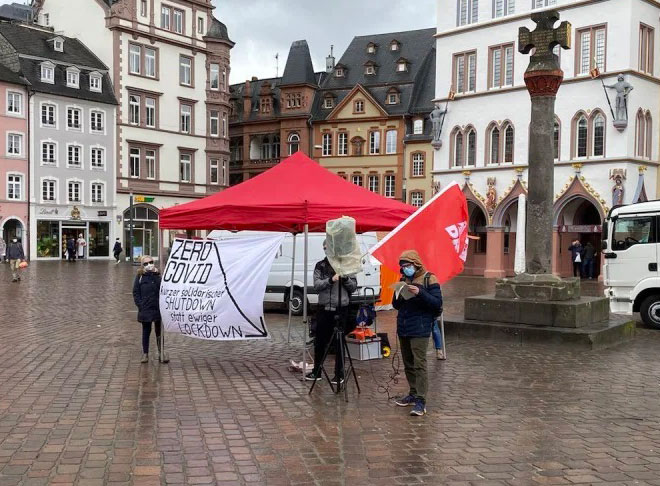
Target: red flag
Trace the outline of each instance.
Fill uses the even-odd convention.
[[[441,284],[449,280],[463,271],[468,245],[468,218],[467,201],[458,184],[454,182],[440,192],[391,232],[380,242],[370,250],[371,254],[385,266],[399,273],[399,257],[404,250],[417,250],[427,270],[435,274]]]

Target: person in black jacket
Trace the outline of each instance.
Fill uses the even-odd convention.
[[[340,312],[339,319],[342,325],[346,326],[349,313],[350,297],[357,288],[357,280],[355,276],[341,277],[335,272],[327,257],[316,264],[314,272],[314,288],[318,294],[318,306],[316,316],[317,325],[314,345],[315,351],[313,371],[306,375],[306,381],[322,380],[320,369],[323,355],[332,337],[336,323],[336,318]],[[335,362],[335,374],[331,381],[333,385],[341,386],[344,379],[343,372],[344,368],[341,353],[337,350]],[[327,249],[327,244],[324,240],[323,246],[325,252]]]
[[[66,248],[69,262],[75,261],[76,244],[73,236],[72,236],[67,239]]]
[[[156,267],[155,267],[153,258],[149,256],[144,256],[140,259],[142,265],[135,279],[133,289],[133,297],[138,310],[137,320],[142,323],[142,347],[143,353],[141,363],[148,363],[149,344],[152,321],[154,326],[158,351],[158,360],[164,363],[168,362],[161,350],[161,343],[160,339],[162,330],[160,309],[159,308],[159,293],[161,281],[161,277]]]
[[[113,248],[113,254],[116,261],[116,265],[120,263],[120,259],[119,257],[123,250],[119,238],[116,238],[116,241]]]
[[[12,273],[12,282],[18,282],[20,279],[19,266],[21,262],[25,261],[25,257],[22,245],[14,235],[6,251],[8,261],[9,260]]]
[[[397,399],[395,403],[400,406],[414,406],[410,414],[421,416],[426,413],[426,394],[428,389],[427,352],[429,339],[434,324],[437,318],[442,312],[442,295],[439,283],[435,276],[427,272],[417,252],[413,250],[407,250],[402,253],[399,262],[402,275],[401,281],[407,284],[407,288],[394,296],[393,307],[398,310],[397,321],[397,333],[399,338],[405,373],[409,386],[409,395]],[[403,298],[407,293],[412,294],[409,299]]]

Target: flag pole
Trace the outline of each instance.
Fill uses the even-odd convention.
[[[604,91],[605,92],[609,108],[613,119],[615,119],[615,116],[611,103],[607,90],[606,86],[604,85],[604,81],[600,78]]]

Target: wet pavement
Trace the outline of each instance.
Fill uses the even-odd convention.
[[[57,263],[32,263],[20,284],[10,284],[9,267],[0,264],[0,486],[27,485],[270,485],[376,485],[391,484],[476,485],[660,484],[660,332],[642,328],[633,342],[602,351],[568,350],[476,341],[448,343],[448,361],[429,361],[430,385],[428,416],[414,418],[388,400],[387,393],[406,392],[404,376],[391,380],[398,358],[356,363],[362,392],[359,396],[351,384],[348,403],[331,393],[327,384],[320,384],[310,397],[296,375],[287,370],[288,359],[299,356],[302,342],[299,323],[292,344],[286,343],[286,315],[279,311],[266,314],[272,340],[265,342],[215,343],[169,336],[170,364],[140,364],[140,329],[129,293],[135,268],[103,262]],[[448,315],[461,312],[460,297],[488,292],[494,282],[466,276],[444,287]],[[393,337],[393,312],[379,314],[379,325]],[[598,284],[586,282],[585,293],[600,293]]]

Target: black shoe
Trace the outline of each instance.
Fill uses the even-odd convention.
[[[322,377],[320,374],[316,374],[313,372],[311,372],[306,375],[305,376],[305,380],[308,381],[318,381],[322,379]]]

